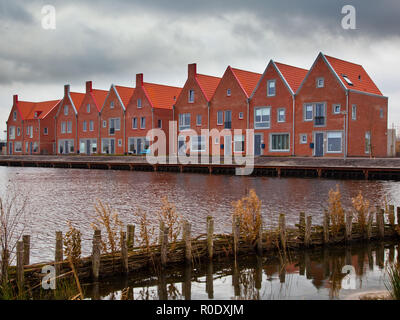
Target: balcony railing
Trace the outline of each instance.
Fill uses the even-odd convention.
[[[231,129],[232,128],[232,124],[230,120],[229,122],[224,122],[224,128],[227,129]]]
[[[110,135],[114,135],[115,133],[115,128],[109,128],[109,133]]]
[[[325,125],[325,117],[323,116],[316,116],[314,120],[314,124],[318,126]]]

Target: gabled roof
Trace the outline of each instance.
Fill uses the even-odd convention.
[[[307,69],[304,69],[277,62],[274,62],[275,66],[278,68],[282,75],[283,76],[294,93],[296,93],[306,75],[307,75],[308,71]]]
[[[79,108],[82,103],[85,96],[85,94],[83,93],[74,92],[70,92],[69,94],[72,101],[75,113],[77,113],[78,108]]]
[[[93,97],[98,111],[100,112],[103,105],[108,94],[108,91],[104,90],[93,89],[92,92],[91,91]]]
[[[215,92],[216,89],[221,79],[221,78],[216,77],[207,75],[200,74],[196,74],[196,79],[205,96],[208,101],[210,101]]]
[[[18,101],[18,107],[21,113],[22,119],[25,120],[43,119],[58,105],[61,100],[52,100],[50,101],[36,102]],[[36,112],[38,112],[38,116],[36,118],[35,115]]]
[[[335,58],[327,55],[323,55],[326,59],[334,71],[340,79],[347,89],[360,91],[362,92],[374,94],[383,96],[381,92],[369,76],[362,66],[357,64]],[[347,81],[346,78],[350,80],[350,82]]]
[[[29,115],[34,107],[35,103],[34,102],[22,101],[18,101],[17,104],[17,109],[19,110],[22,120],[25,120]]]
[[[163,85],[144,82],[143,87],[151,104],[153,108],[166,109],[172,109],[173,106],[182,89],[182,88]]]
[[[234,68],[228,67],[229,68],[230,68],[236,77],[240,85],[244,91],[247,96],[247,98],[251,96],[251,95],[262,75],[262,74],[252,72]]]
[[[123,106],[125,109],[127,105],[134,92],[135,89],[131,87],[120,86],[116,85],[115,88],[123,104]]]

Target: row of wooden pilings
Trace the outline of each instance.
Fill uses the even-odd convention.
[[[313,245],[321,245],[335,243],[332,234],[329,214],[325,212],[322,228],[323,236],[321,241],[313,239],[312,218],[301,211],[296,231],[298,236],[288,239],[288,231],[292,234],[294,230],[287,228],[285,214],[280,214],[277,231],[277,237],[281,248],[285,253],[288,248],[307,248]],[[24,270],[30,263],[30,235],[24,235],[22,240],[17,242],[17,256],[16,277],[19,287],[24,286]],[[135,230],[135,225],[127,225],[127,230],[120,233],[121,240],[120,261],[123,273],[129,273],[129,252],[139,248],[134,248]],[[369,241],[372,237],[383,240],[385,236],[385,210],[377,207],[376,212],[376,228],[373,235],[372,231],[374,215],[370,213],[366,227],[366,232],[362,239]],[[91,277],[96,282],[100,278],[101,250],[101,230],[95,230],[92,241],[91,268]],[[169,240],[169,228],[161,220],[159,230],[160,264],[165,268],[169,262],[168,256],[170,247]],[[243,246],[241,235],[240,217],[233,215],[232,224],[232,233],[230,237],[232,246],[231,253],[236,257]],[[208,215],[206,226],[206,257],[212,261],[215,252],[214,248],[216,236],[214,232],[214,218]],[[191,224],[187,221],[183,221],[183,240],[185,249],[184,260],[189,264],[193,262],[192,243],[196,240],[191,237]],[[63,249],[63,237],[62,232],[56,231],[55,261],[47,264],[55,264],[57,276],[60,274],[61,265],[64,260]],[[353,215],[349,210],[346,214],[344,242],[351,242],[353,238]],[[257,238],[253,247],[260,256],[267,248],[265,241],[266,236],[260,224]],[[391,205],[388,208],[388,216],[389,224],[395,229],[395,207]],[[400,207],[397,207],[397,227],[399,227],[400,219]],[[295,239],[296,245],[292,245]]]

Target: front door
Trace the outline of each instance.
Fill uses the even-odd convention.
[[[262,135],[260,134],[255,134],[254,139],[254,155],[256,156],[260,156],[262,152]]]
[[[91,144],[91,140],[87,140],[86,143],[86,154],[89,155],[91,154],[90,150]]]
[[[227,156],[231,156],[232,154],[232,137],[230,136],[225,136],[224,139],[224,155]]]
[[[64,153],[67,154],[69,153],[69,142],[67,139],[65,142],[65,148]]]
[[[137,154],[141,154],[142,148],[142,139],[138,138],[140,139],[137,139]]]
[[[31,141],[30,143],[30,152],[31,156],[33,152],[33,146]]]
[[[322,157],[324,153],[323,142],[324,144],[324,134],[322,133],[315,133],[315,156],[318,157]]]
[[[115,141],[114,139],[110,139],[110,154],[115,154]]]
[[[11,156],[13,151],[12,148],[12,142],[10,142],[9,145],[9,153]]]

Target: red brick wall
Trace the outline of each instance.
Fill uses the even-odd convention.
[[[249,127],[254,130],[254,123],[255,107],[270,107],[271,109],[270,129],[255,129],[254,134],[263,133],[263,142],[266,148],[262,151],[262,155],[283,156],[292,155],[293,149],[292,137],[293,133],[292,129],[293,127],[293,101],[291,93],[281,78],[272,64],[269,64],[264,76],[261,80],[258,87],[253,96],[250,102],[250,109],[249,118],[250,120]],[[270,152],[270,133],[289,133],[290,152]],[[276,80],[276,95],[272,97],[267,97],[267,84],[268,80]],[[285,122],[278,122],[278,108],[285,108]]]
[[[55,120],[54,118],[59,108],[55,107],[45,118],[40,120],[41,133],[40,144],[40,153],[45,154],[54,154],[54,151],[57,151],[57,149],[54,150],[55,138]],[[48,133],[46,136],[44,133],[44,128],[47,127],[48,129]]]
[[[23,154],[23,152],[19,153],[15,153],[14,150],[15,152],[14,142],[18,141],[22,143],[23,141],[23,125],[21,116],[19,112],[15,103],[14,103],[11,109],[11,110],[7,123],[7,153],[10,154],[9,146],[11,141],[12,143],[12,154]],[[9,128],[12,126],[16,127],[15,128],[15,139],[11,140],[9,138]],[[16,121],[14,121],[13,116],[14,111],[17,111],[17,116]],[[17,135],[17,128],[19,127],[21,131],[20,136]],[[24,151],[24,147],[22,144],[22,151]]]
[[[96,106],[95,102],[91,93],[86,93],[86,94],[78,111],[78,145],[81,139],[97,139],[97,150],[99,154],[100,152],[99,144],[101,141],[99,135],[99,112]],[[90,131],[90,121],[93,121],[94,124],[93,131]],[[87,125],[86,131],[83,130],[83,124],[85,120]],[[90,113],[87,112],[87,105],[90,104]],[[122,122],[121,125],[122,128]]]
[[[100,123],[100,128],[101,126],[100,133],[101,139],[106,138],[111,138],[115,139],[115,154],[124,154],[124,131],[125,123],[123,106],[121,105],[120,101],[117,96],[114,88],[110,88],[110,93],[106,100],[103,108],[101,112]],[[120,118],[120,131],[115,131],[114,135],[109,134],[109,118]],[[101,141],[97,145],[101,153],[102,150],[102,146]],[[103,120],[107,121],[107,127],[103,129]],[[113,100],[114,104],[114,108],[112,109],[110,108],[110,104]],[[122,145],[118,147],[118,141],[120,138],[122,141]]]
[[[72,102],[68,96],[66,95],[63,100],[59,107],[58,114],[56,120],[56,136],[57,144],[56,149],[58,154],[59,150],[59,141],[66,139],[74,139],[74,153],[76,153],[79,147],[76,135],[77,125],[76,120],[76,114],[72,105]],[[61,130],[62,122],[66,122],[66,133],[62,133]],[[68,121],[72,121],[72,132],[68,133]],[[64,115],[64,106],[68,105],[68,115]],[[78,105],[74,107],[79,107]]]

